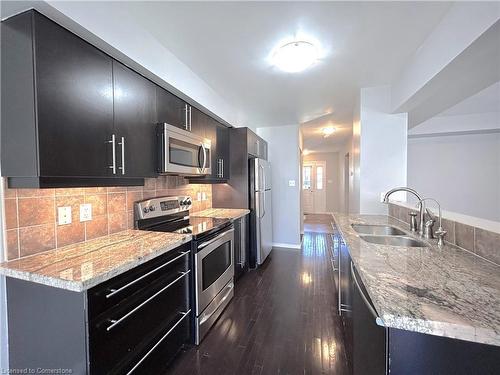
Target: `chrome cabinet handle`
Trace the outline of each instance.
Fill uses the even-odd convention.
[[[183,257],[187,254],[191,252],[190,251],[186,251],[179,254],[179,255],[165,263],[156,268],[141,276],[136,279],[117,289],[109,289],[110,293],[105,296],[107,300],[108,299],[126,289],[139,281],[152,274],[156,272],[166,266],[174,262]]]
[[[234,228],[232,228],[220,234],[214,238],[208,241],[201,243],[198,247],[199,250],[215,242],[221,238],[222,237],[230,233],[234,232]]]
[[[117,143],[121,146],[121,153],[122,163],[121,167],[118,168],[121,170],[121,175],[125,175],[125,138],[123,137],[121,137],[121,142]]]
[[[188,106],[189,105],[185,104],[185,110],[184,108],[185,114],[185,130],[189,130],[188,127]]]
[[[132,369],[127,372],[127,375],[128,375],[132,374],[149,355],[165,340],[178,325],[182,322],[184,318],[190,314],[191,310],[190,308],[189,310],[185,312],[181,312],[182,316],[158,341],[137,363],[132,367]]]
[[[185,272],[181,272],[181,275],[160,290],[127,313],[118,319],[111,319],[110,321],[112,324],[107,327],[106,330],[108,332],[125,320],[151,301],[164,291],[169,288],[187,275],[192,271],[190,270]]]
[[[221,178],[225,177],[224,176],[224,159],[221,159],[221,166],[222,164],[221,171]]]
[[[375,319],[377,325],[385,327],[383,320],[379,317],[377,313],[363,292],[355,274],[355,273],[352,261],[351,260],[350,268],[352,277],[357,289],[363,300],[363,301]]]
[[[108,140],[107,143],[110,143],[112,147],[112,165],[108,167],[111,169],[112,169],[112,173],[115,174],[116,174],[116,140],[115,134],[112,134],[111,136],[111,140]]]
[[[189,106],[189,131],[192,131],[192,108],[193,107]]]

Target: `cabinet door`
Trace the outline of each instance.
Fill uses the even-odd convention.
[[[156,100],[157,114],[156,123],[167,123],[169,124],[185,130],[187,129],[187,120],[186,103],[175,95],[160,87],[156,86]]]
[[[36,80],[40,176],[87,176],[98,177],[112,175],[110,169],[112,150],[111,145],[107,143],[111,136],[113,123],[112,70],[112,59],[102,52],[70,32],[36,12],[34,16],[35,22]]]
[[[156,88],[153,83],[118,62],[113,62],[114,98],[114,133],[116,137],[117,169],[117,176],[136,177],[151,177],[156,175],[156,132],[155,123],[156,115],[155,110]]]
[[[220,178],[224,180],[229,179],[230,163],[229,140],[229,128],[221,124],[217,124],[217,159],[221,161],[217,162],[220,163]]]
[[[212,140],[207,132],[207,129],[209,121],[209,117],[195,107],[190,106],[190,112],[188,121],[190,121],[190,125],[189,130],[193,133],[200,136],[211,139]]]
[[[256,134],[250,130],[248,128],[247,131],[247,142],[248,154],[254,156],[254,157],[258,157],[257,143],[258,138]]]

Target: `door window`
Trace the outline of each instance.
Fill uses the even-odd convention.
[[[316,189],[318,190],[322,190],[323,188],[324,182],[323,184],[324,176],[323,166],[317,166],[316,169]]]
[[[311,189],[312,175],[312,166],[304,166],[303,169],[303,190],[309,190]]]

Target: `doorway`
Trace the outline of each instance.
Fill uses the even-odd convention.
[[[326,213],[326,189],[325,184],[327,176],[326,175],[326,161],[304,161],[302,169],[302,197],[304,214],[311,214]]]

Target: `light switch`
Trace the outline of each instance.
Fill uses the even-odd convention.
[[[201,200],[203,201],[207,200],[206,192],[202,192],[201,195]]]
[[[201,201],[202,200],[202,196],[201,192],[197,192],[197,201]]]
[[[288,182],[288,186],[291,187],[295,187],[296,185],[296,181],[294,180],[289,180]]]
[[[58,207],[58,225],[63,225],[70,224],[72,221],[71,212],[71,208],[70,206],[66,206],[64,207]]]
[[[92,220],[92,205],[90,204],[81,204],[80,207],[80,222],[88,221]]]

